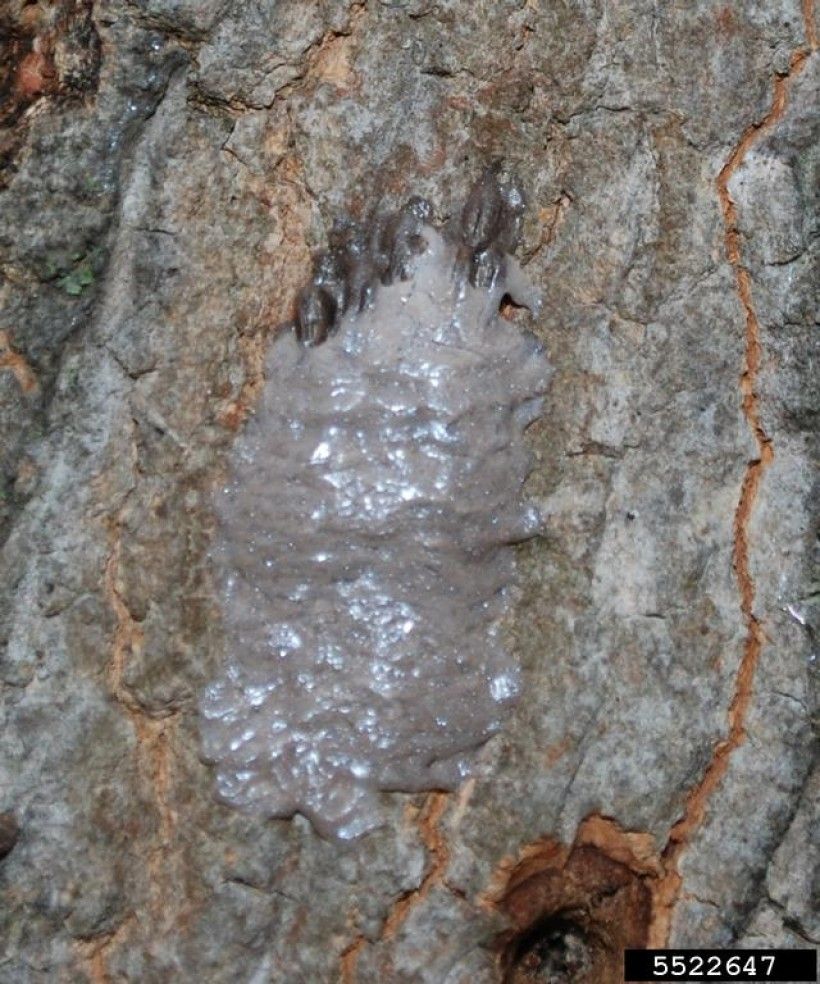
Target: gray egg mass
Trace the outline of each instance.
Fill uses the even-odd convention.
[[[514,573],[514,544],[535,535],[541,519],[521,497],[531,463],[522,431],[538,415],[550,372],[545,353],[532,334],[498,316],[504,295],[533,309],[534,296],[498,230],[475,243],[475,188],[462,219],[472,230],[446,236],[424,221],[392,223],[401,265],[391,273],[389,248],[382,268],[363,250],[380,284],[363,292],[362,265],[350,271],[346,282],[356,284],[355,303],[320,302],[303,308],[311,330],[282,333],[270,347],[262,398],[230,454],[229,478],[214,494],[217,530],[212,549],[227,644],[225,672],[207,686],[200,703],[203,756],[216,764],[218,794],[228,804],[277,818],[303,813],[324,836],[352,839],[380,824],[379,790],[453,789],[468,773],[472,752],[499,729],[519,690],[519,669],[502,642],[500,627]],[[482,177],[490,195],[505,191],[496,172]]]

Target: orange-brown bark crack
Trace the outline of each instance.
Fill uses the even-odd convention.
[[[813,0],[802,0],[802,13],[804,22],[807,41],[809,46],[812,51],[816,51],[818,47],[818,41],[815,20],[814,4]]]
[[[366,938],[362,935],[358,935],[354,939],[342,952],[340,959],[340,984],[356,984],[357,978],[356,970],[359,953],[366,943]]]
[[[81,941],[78,945],[78,949],[85,964],[87,975],[92,984],[109,984],[111,977],[107,968],[107,959],[108,953],[130,929],[136,918],[135,914],[131,913],[114,929],[107,933],[98,935],[91,939]]]
[[[143,639],[143,629],[131,613],[124,598],[120,581],[123,523],[120,515],[110,525],[111,546],[103,577],[104,595],[116,619],[111,655],[106,671],[107,684],[112,697],[124,710],[134,728],[138,772],[152,791],[157,815],[157,834],[146,860],[146,873],[149,897],[148,912],[157,925],[170,916],[165,889],[170,844],[173,840],[177,817],[170,803],[171,779],[169,743],[177,723],[177,713],[156,719],[147,714],[123,682],[129,656],[141,647]],[[107,969],[108,954],[115,945],[128,934],[135,920],[133,915],[125,919],[113,932],[80,943],[79,950],[92,984],[106,984],[112,979]]]
[[[116,616],[116,624],[112,654],[108,670],[109,689],[116,701],[124,708],[134,728],[140,772],[145,776],[154,794],[158,820],[157,844],[149,855],[147,867],[149,887],[156,888],[161,877],[165,855],[172,839],[175,825],[175,815],[169,803],[169,792],[171,787],[169,740],[176,725],[176,712],[161,718],[150,717],[139,704],[123,682],[128,656],[142,645],[143,630],[126,605],[118,580],[122,541],[122,523],[116,522],[113,532],[113,543],[104,578],[106,596]],[[152,891],[152,907],[156,914],[162,911],[162,893]]]
[[[0,331],[0,369],[9,370],[14,376],[23,393],[28,394],[35,392],[38,388],[37,377],[23,356],[14,350],[7,331]]]
[[[415,888],[399,896],[393,904],[384,922],[379,942],[392,940],[411,913],[427,896],[435,885],[445,883],[444,878],[449,861],[450,853],[446,838],[439,824],[450,801],[450,793],[436,790],[427,796],[417,816],[416,820],[421,840],[426,848],[430,859],[427,869],[419,885]],[[368,941],[360,934],[343,950],[340,959],[340,984],[357,984],[356,966],[359,954]]]
[[[533,253],[537,252],[545,246],[551,246],[554,242],[560,228],[565,222],[568,209],[572,203],[572,199],[566,192],[562,191],[555,201],[548,206],[540,209],[539,214],[540,225],[543,231],[537,246]]]
[[[424,900],[434,886],[442,881],[449,861],[449,851],[446,839],[440,828],[440,821],[449,803],[449,793],[438,791],[428,795],[418,817],[418,827],[422,841],[427,849],[430,859],[428,868],[418,887],[406,893],[397,899],[387,917],[382,930],[382,940],[392,939],[401,925],[416,906]]]
[[[726,775],[732,754],[745,740],[747,715],[752,697],[755,674],[764,642],[764,631],[754,611],[755,587],[749,560],[749,527],[762,478],[774,455],[772,443],[761,419],[757,393],[757,381],[762,355],[761,330],[753,300],[751,278],[742,261],[742,248],[737,209],[729,190],[730,181],[751,148],[784,114],[792,81],[805,65],[809,51],[801,48],[792,57],[787,75],[775,76],[771,107],[761,120],[747,127],[718,175],[716,184],[725,230],[724,239],[726,256],[734,274],[736,290],[744,313],[745,329],[744,365],[740,380],[742,410],[757,446],[757,456],[747,466],[733,525],[733,565],[739,589],[741,611],[746,627],[746,637],[727,716],[728,726],[726,736],[718,743],[702,779],[689,793],[682,816],[672,828],[661,858],[664,874],[653,884],[653,906],[649,940],[649,946],[663,947],[668,941],[673,913],[682,889],[682,877],[678,870],[681,857],[704,820],[711,797]],[[803,5],[811,47],[816,47],[816,39],[808,27],[812,21],[810,3]]]
[[[109,689],[114,699],[125,708],[138,733],[142,726],[143,714],[138,704],[123,683],[123,679],[129,654],[139,650],[143,640],[143,630],[139,623],[134,619],[125,602],[119,583],[122,546],[122,523],[119,518],[112,526],[110,533],[111,547],[104,574],[104,594],[116,619],[111,657],[107,669],[107,680]]]

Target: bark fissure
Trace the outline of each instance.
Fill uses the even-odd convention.
[[[772,102],[765,116],[746,128],[717,176],[716,185],[724,226],[725,255],[735,278],[735,287],[744,317],[744,365],[740,380],[741,403],[743,414],[757,446],[757,455],[747,464],[733,525],[733,564],[740,597],[740,608],[746,628],[746,636],[727,714],[727,734],[716,746],[703,777],[688,795],[683,815],[672,828],[662,855],[664,874],[654,885],[650,946],[661,947],[668,943],[674,910],[681,893],[683,880],[678,868],[681,858],[705,819],[710,799],[727,773],[733,752],[746,740],[746,721],[753,694],[755,674],[765,641],[765,631],[755,611],[755,583],[751,572],[749,534],[751,520],[763,476],[775,456],[772,441],[761,419],[757,390],[757,381],[763,355],[760,324],[754,305],[751,276],[744,265],[737,207],[730,194],[729,183],[755,143],[782,118],[786,110],[789,91],[794,79],[804,67],[810,49],[802,47],[792,55],[787,74],[774,77]],[[813,37],[808,25],[813,22],[808,3],[805,8],[808,39]]]
[[[13,374],[23,394],[30,394],[36,392],[39,388],[37,377],[33,369],[22,355],[15,350],[6,331],[0,331],[0,369],[6,369]]]
[[[444,877],[449,861],[450,853],[446,838],[441,828],[441,821],[450,801],[450,794],[446,792],[433,792],[427,796],[417,818],[419,834],[430,859],[426,871],[417,887],[399,896],[393,903],[383,923],[379,943],[392,940],[414,909],[423,901],[437,884],[446,884]],[[340,984],[357,984],[356,966],[359,954],[368,941],[360,934],[342,951],[340,962]]]
[[[111,547],[103,576],[104,595],[116,618],[110,659],[106,669],[108,689],[116,703],[122,707],[133,727],[138,774],[152,791],[157,819],[155,842],[146,860],[146,882],[149,899],[148,911],[155,925],[161,925],[170,914],[165,891],[167,884],[166,873],[177,820],[169,801],[171,778],[169,741],[178,720],[178,711],[161,718],[152,717],[141,706],[124,682],[129,653],[142,644],[143,629],[128,608],[119,580],[122,554],[123,519],[122,510],[110,526]],[[134,919],[133,914],[121,922],[118,927],[101,939],[86,942],[82,948],[87,970],[93,982],[101,984],[112,979],[107,967],[108,954],[121,938],[125,936]]]

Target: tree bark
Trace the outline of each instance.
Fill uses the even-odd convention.
[[[229,3],[219,0],[11,3],[0,16],[5,51],[0,71],[0,298],[0,446],[2,450],[2,730],[0,734],[0,981],[374,982],[619,981],[622,946],[801,946],[820,938],[810,887],[817,858],[812,639],[818,623],[812,489],[818,418],[816,307],[817,47],[813,0],[731,4],[428,0]],[[528,490],[548,518],[547,533],[520,548],[521,597],[510,625],[525,691],[507,727],[483,748],[477,773],[455,793],[383,794],[392,823],[345,848],[321,839],[306,821],[250,818],[214,801],[212,769],[200,760],[196,700],[225,654],[207,549],[213,522],[211,490],[262,387],[265,351],[292,308],[334,218],[426,195],[443,222],[487,163],[501,157],[520,174],[530,197],[519,257],[546,300],[533,325],[556,369],[543,418],[529,431],[537,462]]]

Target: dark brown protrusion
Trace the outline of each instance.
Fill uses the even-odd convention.
[[[16,844],[19,834],[19,826],[13,814],[9,812],[0,813],[0,860],[7,856]]]
[[[412,259],[423,252],[426,246],[422,233],[422,227],[432,219],[432,208],[428,200],[415,195],[401,208],[392,246],[389,274],[393,279],[407,280],[412,274]]]
[[[407,280],[412,274],[412,259],[424,251],[425,243],[421,233],[423,225],[430,222],[432,210],[429,200],[413,195],[397,213],[385,217],[380,224],[377,254],[377,265],[382,283],[389,284],[397,280]]]
[[[339,261],[338,256],[330,252],[318,254],[314,260],[314,271],[312,279],[313,285],[321,290],[331,300],[335,318],[338,319],[347,307],[347,281],[346,272]],[[331,335],[337,326],[333,324],[329,331]]]
[[[332,331],[336,320],[337,310],[334,300],[325,288],[312,284],[301,292],[297,307],[296,333],[299,340],[305,347],[312,347],[322,344]]]
[[[464,245],[472,249],[486,249],[497,237],[504,207],[504,202],[498,180],[499,163],[487,168],[471,189],[461,214],[461,233]]]
[[[413,195],[398,212],[377,214],[372,217],[369,232],[349,219],[336,221],[329,236],[329,249],[315,256],[311,284],[301,294],[297,305],[296,334],[302,344],[309,347],[321,344],[338,329],[343,316],[348,310],[361,311],[369,306],[379,283],[386,285],[412,277],[414,259],[427,248],[422,229],[432,221],[432,207],[427,199]],[[471,190],[451,234],[455,236],[457,252],[456,275],[478,289],[492,292],[505,274],[506,256],[514,251],[520,239],[525,199],[519,183],[500,160],[486,168]]]
[[[514,252],[520,240],[526,200],[517,177],[506,169],[503,162],[498,161],[487,167],[473,187],[462,211],[460,223],[460,233],[463,245],[460,251],[459,266],[465,269],[472,287],[492,291],[504,273],[505,256]]]
[[[372,285],[377,276],[366,234],[360,225],[349,220],[338,220],[334,225],[329,238],[331,248],[337,259],[341,273],[346,283],[344,310],[352,309],[356,311],[363,311],[372,302]]]

